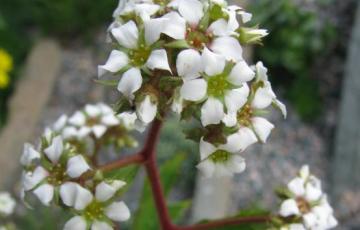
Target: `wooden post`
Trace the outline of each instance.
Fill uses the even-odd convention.
[[[334,157],[331,171],[332,173],[334,202],[339,212],[343,213],[350,210],[342,210],[343,207],[348,209],[347,201],[350,205],[354,205],[354,202],[359,202],[360,198],[360,4],[358,4],[355,22],[353,28],[353,32],[349,47],[344,82],[342,92],[342,99],[340,111],[340,118],[337,130],[336,142]],[[354,206],[360,207],[360,203]]]

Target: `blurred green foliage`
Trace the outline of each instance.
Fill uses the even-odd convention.
[[[293,0],[258,0],[252,2],[250,10],[254,15],[254,21],[264,28],[269,29],[270,35],[263,40],[264,47],[257,48],[255,52],[256,58],[262,60],[270,70],[271,75],[273,76],[272,81],[286,87],[286,95],[303,119],[307,120],[311,120],[318,117],[321,113],[322,100],[319,91],[320,83],[315,76],[311,76],[311,71],[314,64],[319,57],[327,53],[329,45],[336,39],[336,28],[329,22],[322,22],[317,14],[306,10],[294,4]],[[321,3],[317,1],[317,4],[327,4],[328,0]]]

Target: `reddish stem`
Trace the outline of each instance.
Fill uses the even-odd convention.
[[[145,166],[149,179],[153,195],[157,213],[160,221],[161,227],[164,230],[201,230],[214,229],[218,227],[225,226],[236,225],[246,223],[262,223],[270,221],[271,217],[269,216],[245,217],[233,218],[215,221],[207,223],[184,227],[173,225],[167,208],[166,201],[161,182],[159,173],[156,162],[156,145],[159,139],[162,122],[157,119],[154,122],[149,132],[143,149],[138,153],[132,156],[127,157],[103,166],[100,169],[104,171],[109,171],[133,164],[142,164]]]

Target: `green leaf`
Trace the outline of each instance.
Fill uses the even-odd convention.
[[[118,169],[110,172],[105,173],[104,176],[105,179],[114,180],[121,180],[127,183],[125,187],[122,190],[122,192],[128,191],[127,190],[136,176],[140,167],[137,165],[132,165],[127,167]]]
[[[143,190],[142,196],[140,200],[140,205],[133,219],[134,220],[133,225],[131,229],[136,230],[156,230],[160,229],[157,214],[155,210],[155,204],[154,204],[150,185],[148,180],[146,180]],[[165,162],[160,168],[160,172],[161,180],[165,196],[167,196],[176,182],[179,175],[182,164],[185,158],[185,154],[176,154],[173,158]],[[175,219],[180,218],[186,207],[185,203],[179,203],[171,207],[170,212],[174,215]]]

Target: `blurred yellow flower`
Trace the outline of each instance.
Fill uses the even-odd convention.
[[[11,71],[13,67],[13,62],[12,58],[5,50],[1,49],[0,50],[0,71],[6,73],[7,73]]]
[[[9,75],[2,71],[0,71],[0,89],[4,89],[8,87],[10,81],[9,76]]]

